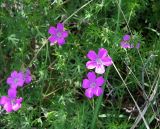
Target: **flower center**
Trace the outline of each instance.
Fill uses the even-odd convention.
[[[18,79],[16,77],[14,80],[14,83],[17,83],[18,81]]]
[[[57,37],[61,37],[62,36],[61,32],[57,32],[57,35],[56,33]]]
[[[15,105],[16,103],[15,99],[12,99],[11,102],[12,105]]]
[[[96,83],[94,82],[92,83],[91,83],[90,87],[92,87],[92,88],[96,86]]]
[[[102,62],[100,58],[97,58],[96,61],[97,64],[100,65],[102,64]]]

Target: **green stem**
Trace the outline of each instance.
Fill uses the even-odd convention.
[[[94,112],[92,121],[91,125],[91,129],[94,129],[95,127],[95,125],[97,118],[100,108],[101,102],[102,104],[103,95],[101,95],[96,102],[96,107]],[[106,81],[110,68],[111,67],[109,67],[106,72],[105,77],[106,77],[105,79]],[[103,85],[103,90],[105,87],[105,85]],[[107,87],[107,84],[106,85]]]

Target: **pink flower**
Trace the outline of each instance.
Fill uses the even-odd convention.
[[[106,49],[102,48],[100,48],[98,52],[98,56],[95,52],[96,51],[90,50],[87,55],[87,57],[91,60],[86,63],[86,67],[89,69],[94,69],[95,67],[95,72],[99,74],[103,74],[105,71],[105,66],[109,66],[112,65],[112,59],[109,55],[108,57],[108,51]]]
[[[64,29],[64,25],[62,23],[58,23],[57,26],[57,28],[56,28],[52,26],[49,28],[48,33],[51,34],[51,35],[48,40],[52,43],[49,45],[55,45],[53,44],[58,43],[58,45],[63,45],[65,42],[65,38],[68,37],[68,31],[65,31]]]
[[[82,86],[85,90],[85,96],[89,98],[89,99],[93,98],[94,94],[96,96],[99,96],[103,94],[103,88],[101,87],[104,83],[105,81],[103,77],[101,76],[97,78],[96,77],[95,73],[93,72],[89,72],[87,75],[88,79],[84,79],[82,85]]]
[[[21,103],[23,99],[21,98],[16,98],[16,93],[17,93],[16,89],[14,89],[10,88],[8,91],[8,96],[2,96],[0,99],[0,105],[2,105],[4,109],[8,112],[17,111],[20,107],[21,109]]]
[[[22,87],[24,83],[24,77],[22,72],[13,71],[10,76],[10,77],[7,78],[7,84],[9,84],[11,88],[16,89],[18,87]]]

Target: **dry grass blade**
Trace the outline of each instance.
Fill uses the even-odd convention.
[[[47,43],[47,40],[45,38],[42,42],[43,44],[42,45],[38,50],[30,62],[28,66],[28,67],[32,67],[31,66],[33,62],[37,57],[37,56],[42,49]]]
[[[155,81],[154,82],[155,82],[158,81],[157,82],[151,95],[149,99],[149,101],[147,101],[146,106],[145,106],[143,111],[142,112],[143,117],[146,112],[148,108],[151,103],[151,102],[156,94],[158,87],[159,79],[160,74],[160,70],[159,69],[158,75],[155,79]],[[132,129],[136,128],[136,127],[140,121],[142,117],[140,116],[142,115],[139,115],[131,128]],[[155,84],[153,82],[153,85]],[[157,79],[157,78],[158,78],[158,79]]]
[[[151,129],[150,128],[142,113],[136,101],[130,91],[125,82],[117,68],[113,62],[113,65],[115,69],[122,81],[127,90],[135,104],[135,105],[139,112],[141,117],[142,117],[143,120],[147,129]]]

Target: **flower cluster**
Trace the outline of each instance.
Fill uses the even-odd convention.
[[[95,72],[98,74],[104,74],[105,72],[105,66],[109,66],[112,65],[113,61],[112,63],[112,58],[108,55],[108,51],[106,49],[102,48],[100,48],[98,52],[98,54],[96,54],[96,52],[92,50],[89,51],[87,55],[87,59],[88,58],[91,60],[86,63],[86,67],[89,69],[94,69],[95,67]],[[85,93],[86,97],[91,98],[89,99],[93,98],[94,94],[96,96],[99,96],[103,94],[103,88],[101,87],[105,82],[104,78],[102,77],[104,76],[97,77],[96,79],[96,74],[93,72],[89,72],[87,75],[88,79],[84,79],[82,85],[82,86],[85,90]]]
[[[104,90],[102,87],[105,82],[105,78],[104,80],[103,76],[96,76],[96,72],[98,74],[104,74],[105,72],[105,66],[111,66],[113,63],[112,58],[108,55],[108,51],[106,49],[102,48],[100,48],[98,52],[98,54],[96,54],[96,52],[92,50],[89,51],[87,55],[87,58],[90,59],[86,64],[86,68],[90,70],[91,69],[95,69],[95,72],[90,72],[87,74],[87,78],[83,79],[82,86],[85,90],[85,96],[90,99],[94,97],[94,96],[98,96],[102,95]],[[26,72],[18,71],[20,72],[14,71],[13,71],[9,77],[7,79],[7,84],[11,87],[9,87],[7,96],[2,96],[0,99],[0,105],[8,112],[16,111],[21,108],[21,104],[23,100],[23,97],[17,98],[17,91],[18,87],[23,87],[25,83],[26,84],[29,84],[32,80],[32,78],[31,73],[29,69],[27,69]],[[50,43],[51,46],[57,43],[60,46],[64,44],[65,44],[65,38],[69,37],[68,36],[68,31],[66,31],[63,24],[62,23],[58,23],[56,27],[52,26],[49,28],[48,33],[52,35],[47,39],[51,42]],[[131,38],[129,34],[123,36],[123,39],[120,44],[122,48],[134,48],[134,45],[129,43]],[[139,48],[140,47],[140,43],[139,42],[136,46],[136,48]]]
[[[120,44],[122,48],[134,48],[134,45],[129,43],[131,37],[129,37],[131,36],[127,34],[123,36],[123,39]],[[136,48],[139,49],[140,47],[140,43],[137,43]]]
[[[0,99],[0,105],[2,105],[4,109],[8,112],[16,111],[21,108],[21,104],[23,99],[22,97],[18,98],[17,97],[17,88],[19,87],[23,87],[25,83],[26,84],[29,84],[32,80],[31,73],[29,69],[27,69],[25,73],[24,73],[20,71],[21,72],[13,71],[10,76],[10,77],[7,78],[7,84],[10,86],[8,90],[8,95],[6,96],[2,96]]]

